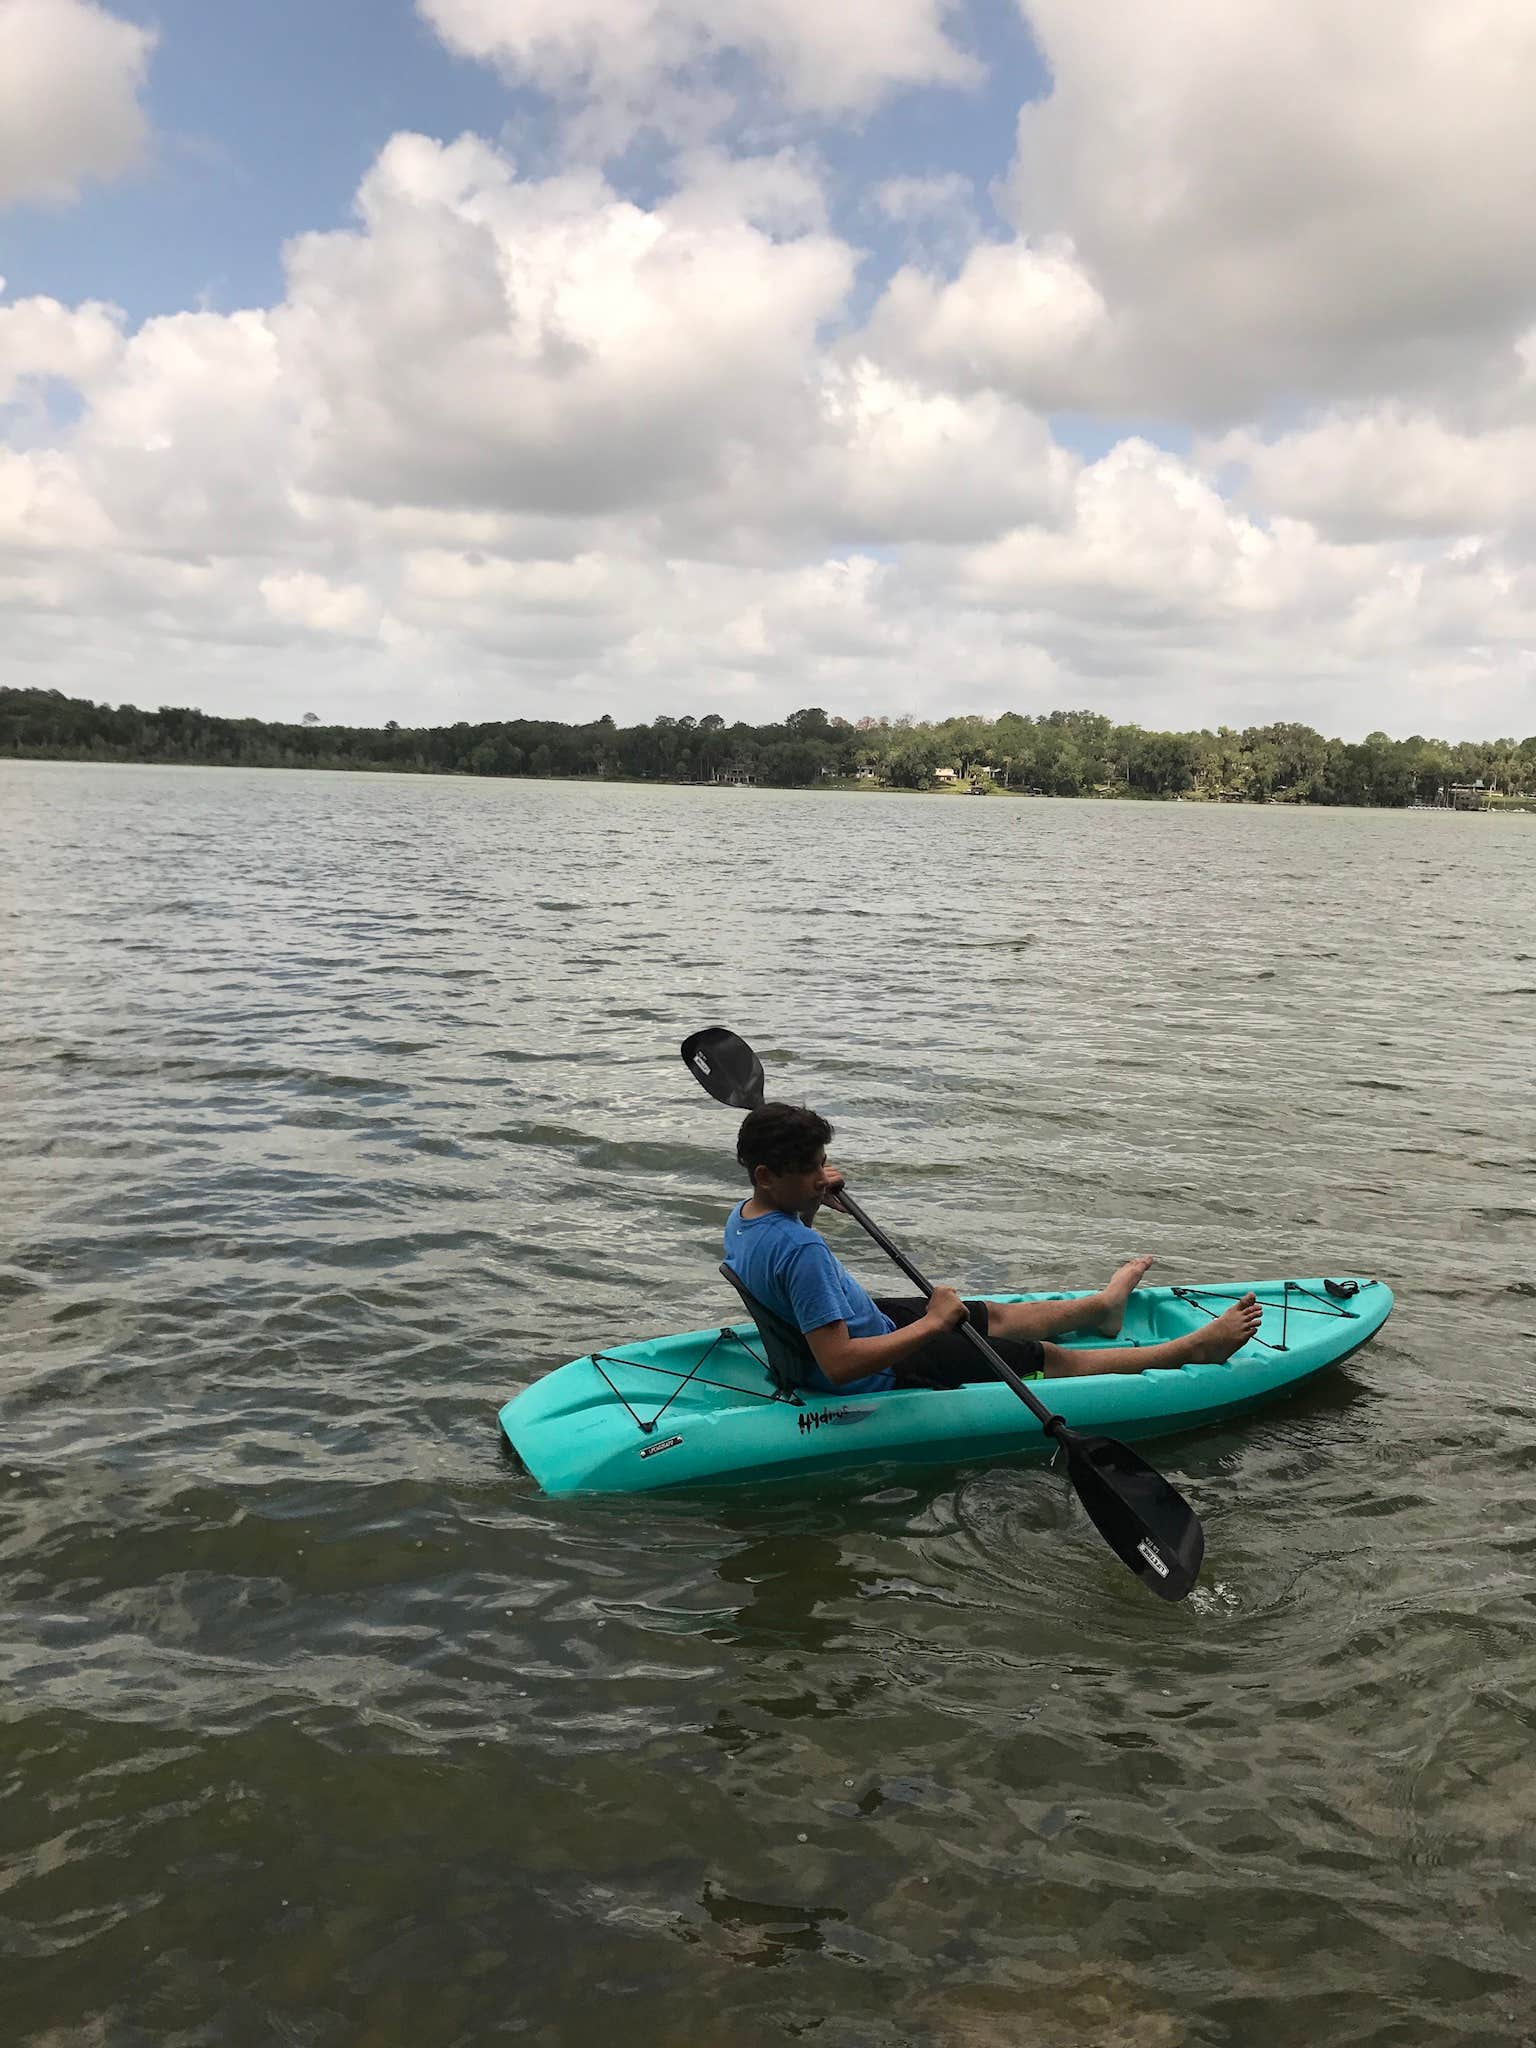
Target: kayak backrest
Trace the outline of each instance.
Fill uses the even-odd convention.
[[[762,1341],[770,1377],[779,1391],[790,1395],[807,1386],[815,1369],[815,1357],[801,1332],[755,1297],[728,1265],[722,1263],[718,1270],[740,1297],[757,1328]]]

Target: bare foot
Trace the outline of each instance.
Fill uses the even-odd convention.
[[[1219,1363],[1227,1360],[1256,1333],[1262,1315],[1255,1296],[1250,1291],[1194,1338],[1191,1362]]]
[[[1114,1337],[1120,1332],[1129,1295],[1143,1280],[1155,1260],[1150,1255],[1129,1260],[1119,1268],[1097,1297],[1098,1306],[1088,1326],[1106,1336]]]

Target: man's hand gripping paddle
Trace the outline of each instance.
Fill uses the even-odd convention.
[[[969,1321],[961,1326],[965,1336],[1015,1395],[1028,1406],[1064,1453],[1068,1475],[1084,1508],[1110,1548],[1139,1579],[1163,1600],[1176,1601],[1187,1596],[1196,1583],[1204,1548],[1203,1528],[1177,1489],[1128,1447],[1107,1437],[1081,1435],[1049,1409]],[[764,1103],[764,1073],[756,1053],[736,1034],[718,1027],[694,1033],[681,1047],[683,1060],[706,1091],[722,1103],[745,1112]],[[837,1191],[837,1204],[861,1227],[925,1298],[935,1291],[927,1279],[848,1194],[846,1186]]]

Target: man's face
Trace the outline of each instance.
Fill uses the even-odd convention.
[[[756,1168],[754,1179],[759,1198],[769,1206],[780,1210],[804,1213],[820,1205],[827,1188],[827,1162],[824,1147],[816,1155],[812,1164],[777,1172],[765,1166]]]

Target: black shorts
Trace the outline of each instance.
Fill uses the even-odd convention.
[[[896,1388],[951,1389],[967,1383],[998,1380],[996,1374],[959,1328],[931,1337],[919,1350],[892,1368]],[[1044,1357],[1042,1345],[1033,1338],[989,1339],[1006,1363],[1023,1379],[1043,1377]],[[899,1330],[921,1319],[927,1309],[926,1298],[877,1298],[876,1305]],[[968,1299],[965,1303],[971,1323],[981,1335],[988,1336],[988,1302]]]

